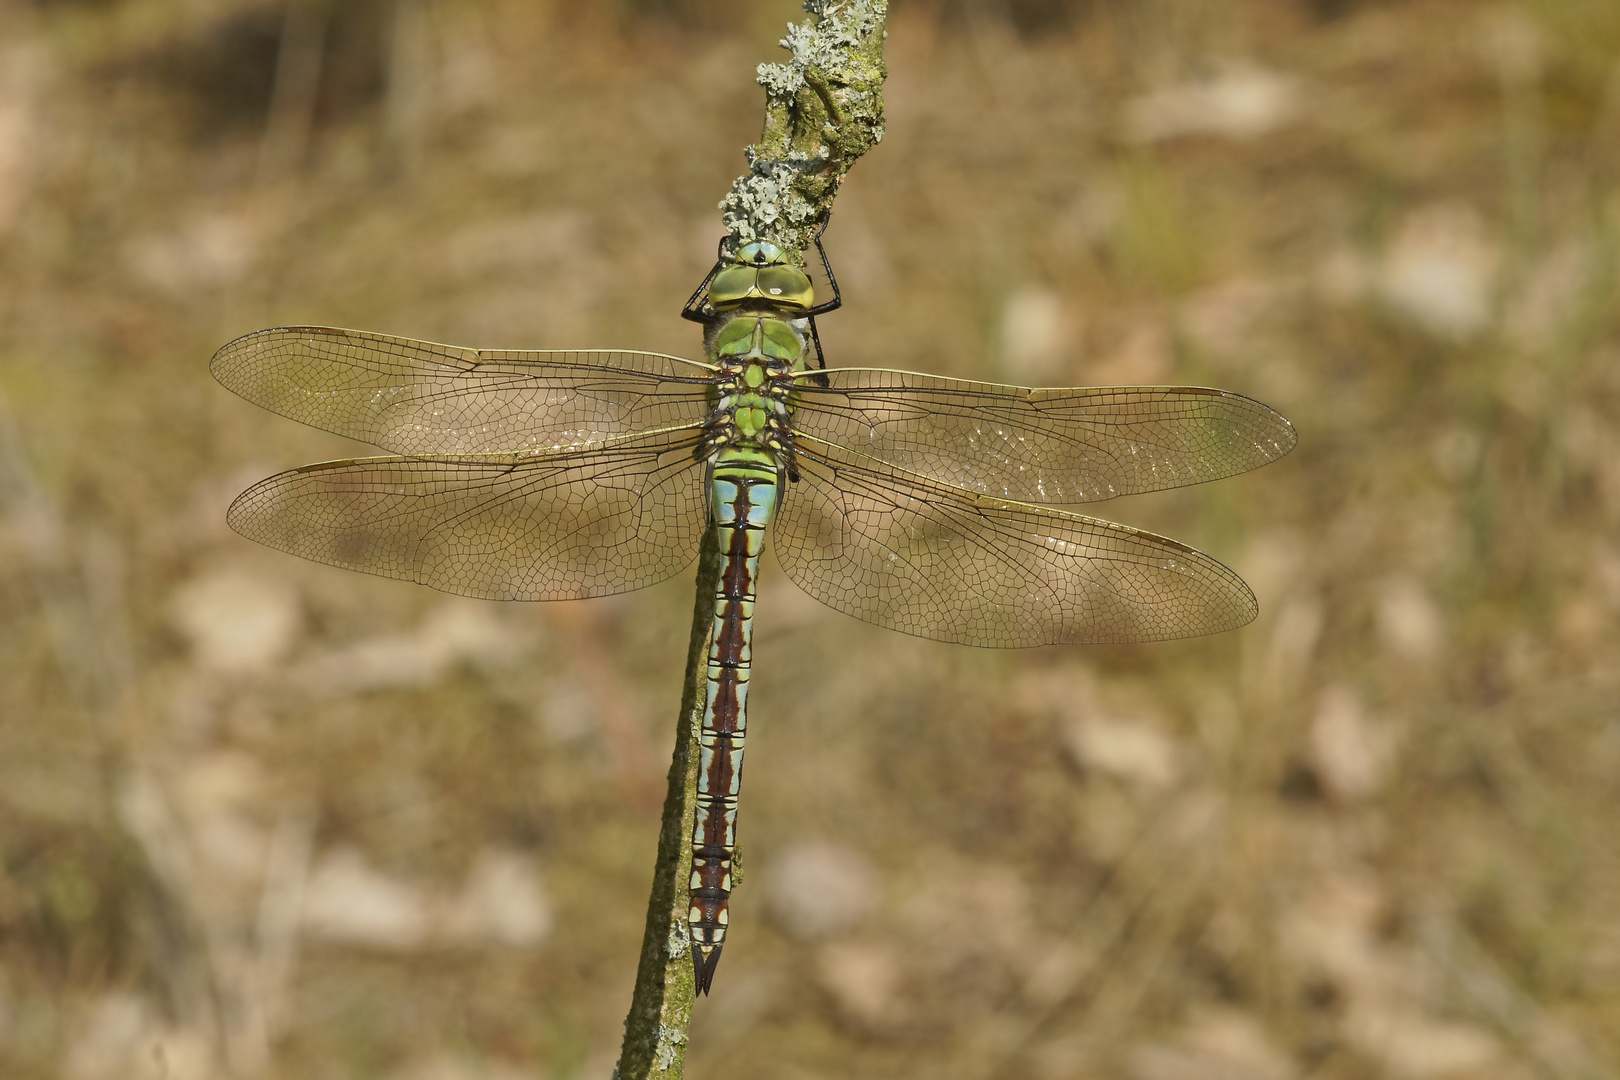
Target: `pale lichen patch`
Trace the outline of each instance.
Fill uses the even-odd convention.
[[[886,0],[848,0],[842,3],[810,0],[803,6],[814,18],[789,27],[780,45],[791,54],[787,62],[760,64],[757,78],[767,92],[767,116],[760,141],[746,151],[750,170],[736,181],[720,206],[731,250],[758,239],[768,240],[800,256],[828,211],[844,174],[862,154],[881,141],[883,131],[881,85],[886,73],[882,59]]]

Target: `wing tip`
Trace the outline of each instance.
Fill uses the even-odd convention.
[[[1241,591],[1242,603],[1234,613],[1235,620],[1213,632],[1220,633],[1239,629],[1252,623],[1257,619],[1260,609],[1258,600],[1250,586],[1238,575],[1232,572],[1232,581]]]
[[[1299,439],[1298,430],[1291,420],[1272,409],[1274,415],[1282,430],[1283,439],[1279,440],[1279,450],[1276,456],[1279,458],[1288,454],[1296,447]]]
[[[209,361],[209,371],[220,383],[235,392],[240,392],[229,380],[237,373],[242,362],[253,357],[254,347],[266,341],[285,336],[297,337],[311,335],[342,337],[357,333],[343,328],[311,325],[290,325],[260,329],[241,334],[226,343],[214,352]]]
[[[249,497],[260,487],[260,481],[241,493],[234,499],[226,510],[225,519],[227,526],[234,532],[248,539],[254,539],[247,530],[247,518],[249,510]]]

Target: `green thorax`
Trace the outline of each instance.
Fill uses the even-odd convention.
[[[805,369],[807,322],[802,314],[813,303],[813,289],[806,273],[789,263],[786,253],[769,243],[756,242],[743,247],[731,263],[716,274],[710,286],[709,301],[719,315],[711,324],[706,343],[711,361],[721,369],[715,408],[709,422],[705,451],[725,451],[723,459],[736,459],[744,448],[766,457],[779,467],[791,468],[791,398],[795,374]]]

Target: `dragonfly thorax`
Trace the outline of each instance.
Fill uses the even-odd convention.
[[[726,450],[745,451],[763,456],[791,476],[795,476],[790,400],[796,384],[795,373],[804,369],[805,335],[799,320],[790,320],[757,311],[746,311],[718,320],[710,336],[710,356],[720,369],[713,412],[708,419],[697,456],[712,459]]]
[[[771,364],[786,364],[789,370],[796,370],[802,367],[806,341],[806,320],[784,318],[772,311],[745,310],[729,314],[713,323],[706,343],[711,360],[723,366],[752,359]]]

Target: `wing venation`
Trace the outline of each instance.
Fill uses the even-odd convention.
[[[1100,387],[1033,389],[880,369],[849,368],[815,373],[815,383],[807,376],[797,392],[793,426],[800,433],[973,492],[1011,500],[1050,504],[1076,504],[1206,482],[1257,468],[1290,452],[1297,439],[1292,425],[1272,409],[1243,395],[1197,387]]]
[[[249,488],[230,507],[228,523],[249,539],[311,560],[421,584],[459,595],[501,600],[562,600],[624,592],[653,584],[679,572],[695,556],[707,518],[703,467],[693,456],[696,428],[597,450],[549,455],[519,454],[374,458],[322,463],[275,475]]]
[[[255,404],[292,419],[404,455],[461,454],[586,449],[619,437],[701,421],[706,413],[705,386],[711,367],[660,354],[626,351],[477,350],[339,328],[287,327],[252,332],[227,344],[212,358],[211,371],[223,385]]]
[[[1048,508],[974,494],[854,456],[826,444],[800,442],[800,482],[787,487],[771,543],[787,576],[813,597],[846,614],[915,636],[986,647],[1025,647],[1058,643],[1121,643],[1191,637],[1228,630],[1249,622],[1258,611],[1252,593],[1236,574],[1209,557],[1175,541],[1121,525]]]

